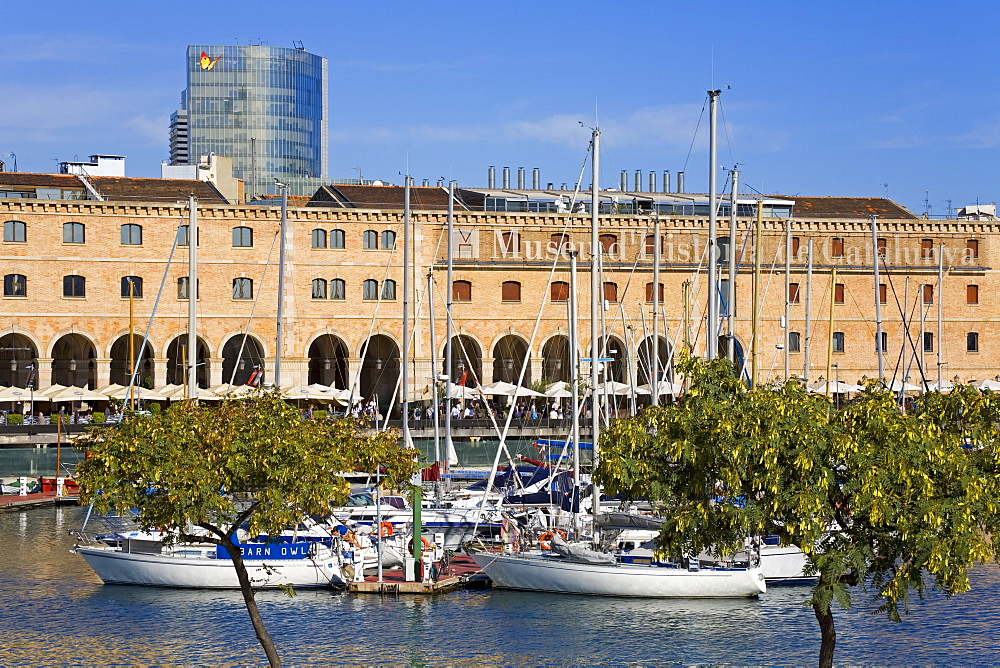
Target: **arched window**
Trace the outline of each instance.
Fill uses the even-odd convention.
[[[363,283],[363,300],[378,300],[378,282],[373,279],[366,279]]]
[[[391,250],[395,248],[396,237],[396,233],[391,230],[386,230],[382,232],[382,248],[387,250]]]
[[[569,283],[560,281],[556,281],[551,284],[550,295],[550,300],[558,302],[563,301],[567,301],[569,298]]]
[[[603,252],[612,253],[616,252],[618,240],[617,236],[612,234],[601,234],[599,239]]]
[[[75,222],[68,222],[63,224],[63,243],[69,243],[80,244],[85,243],[85,227],[83,223]]]
[[[330,248],[335,249],[345,249],[345,232],[341,229],[335,229],[330,232]]]
[[[380,299],[385,300],[394,301],[396,298],[396,281],[389,279],[383,281]]]
[[[142,226],[137,224],[126,224],[121,226],[121,244],[126,245],[142,245]]]
[[[330,295],[330,299],[335,300],[346,300],[346,283],[344,279],[338,279],[333,279],[330,284],[331,288]]]
[[[4,276],[4,297],[26,297],[26,276],[19,274],[8,274]]]
[[[550,236],[550,248],[552,248],[554,252],[561,253],[569,250],[570,243],[570,236],[565,233],[557,233]]]
[[[653,283],[651,282],[646,284],[645,288],[645,292],[646,302],[653,302]],[[662,304],[664,299],[664,287],[663,283],[660,283],[658,288],[657,301]]]
[[[318,228],[312,230],[311,235],[311,248],[327,248],[327,234],[325,230]]]
[[[607,302],[614,303],[618,303],[618,287],[616,283],[612,282],[603,282],[603,300]]]
[[[501,238],[501,252],[517,254],[520,249],[520,236],[518,232],[514,231],[511,231],[502,233]]]
[[[317,278],[312,281],[312,291],[311,295],[312,299],[328,299],[328,284],[326,280],[321,278]]]
[[[232,231],[232,243],[233,247],[253,247],[253,232],[252,228],[243,226],[234,227]]]
[[[130,296],[134,298],[141,298],[143,295],[143,278],[136,276],[125,276],[121,278],[121,298],[129,298]]]
[[[4,222],[4,242],[26,242],[26,224],[21,221],[12,220]]]
[[[238,277],[233,280],[232,297],[235,300],[249,300],[253,299],[253,283],[252,279],[245,277]]]
[[[468,302],[472,300],[472,283],[469,281],[459,280],[453,282],[452,289],[452,297],[453,301]]]
[[[516,281],[507,281],[502,283],[502,301],[507,302],[521,302],[521,284]]]
[[[189,278],[185,276],[177,279],[177,298],[181,300],[189,299]],[[197,297],[200,297],[200,279],[198,279]]]
[[[378,232],[374,230],[366,230],[363,235],[363,248],[370,250],[379,249],[378,240]]]
[[[85,277],[76,275],[68,275],[63,278],[63,297],[81,298],[86,296],[86,284]]]

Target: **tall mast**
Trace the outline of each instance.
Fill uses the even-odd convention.
[[[882,342],[881,291],[880,287],[879,268],[880,257],[877,236],[877,219],[873,214],[870,218],[871,226],[872,244],[874,256],[873,260],[874,294],[876,321],[876,348],[878,360],[878,379],[880,383],[884,381],[884,354]]]
[[[409,334],[410,324],[409,319],[410,297],[410,199],[411,177],[406,175],[404,193],[403,242],[403,286],[402,341],[401,393],[402,407],[402,435],[404,445],[408,447],[411,443],[409,429],[409,414],[408,410],[409,396]]]
[[[452,436],[451,403],[451,385],[455,380],[451,377],[453,366],[452,331],[453,285],[453,239],[454,209],[454,193],[455,181],[450,181],[449,186],[449,191],[447,223],[446,318],[445,354],[445,373],[446,377],[445,386],[445,451],[446,471],[448,461],[454,451]]]
[[[943,362],[942,361],[943,333],[943,285],[944,263],[944,245],[940,243],[938,256],[939,260],[937,290],[937,341],[936,345],[937,355],[937,381],[938,391],[941,391]]]
[[[661,246],[660,233],[660,222],[658,216],[654,220],[654,253],[652,299],[652,342],[651,353],[649,362],[651,370],[650,382],[651,394],[651,406],[657,406],[659,399],[659,338],[658,327],[659,301],[660,295],[659,290],[660,280],[659,276],[660,264],[660,250]]]
[[[807,383],[810,376],[810,357],[811,325],[811,299],[813,272],[813,240],[809,239],[807,247],[807,273],[805,303],[805,325],[803,355],[803,377]]]
[[[726,336],[727,346],[726,355],[734,364],[736,363],[735,344],[735,322],[737,263],[736,258],[737,230],[738,204],[738,189],[739,171],[735,168],[730,172],[731,178],[731,202],[727,273],[728,277],[726,320],[727,321]]]
[[[759,338],[759,322],[761,286],[760,274],[761,264],[763,212],[763,200],[758,198],[755,223],[754,246],[753,252],[754,262],[752,310],[752,330],[751,339],[752,343],[751,370],[751,386],[756,387],[758,380]]]
[[[719,324],[717,290],[717,213],[716,152],[717,126],[716,109],[720,90],[707,91],[710,98],[710,134],[709,157],[709,224],[707,249],[708,253],[708,300],[705,356],[710,360],[718,356],[718,338],[717,329]]]
[[[430,347],[430,357],[432,377],[431,382],[432,393],[431,398],[431,405],[433,409],[434,455],[436,465],[440,466],[441,459],[440,438],[440,413],[437,395],[438,379],[436,349],[433,280],[433,266],[427,272],[427,296],[429,311],[428,315]],[[441,490],[440,479],[435,484],[435,500],[440,506],[441,500]]]
[[[790,288],[791,262],[792,248],[790,219],[785,219],[785,293],[783,327],[783,360],[784,380],[787,381],[789,376],[789,353],[790,309],[791,299]]]
[[[594,128],[592,140],[593,148],[592,174],[591,229],[591,352],[590,381],[591,393],[592,470],[596,470],[599,459],[599,432],[601,407],[597,393],[600,359],[600,338],[598,332],[598,318],[601,301],[600,253],[599,234],[599,190],[600,168],[600,128]],[[595,520],[600,511],[600,488],[595,481],[592,486],[592,510]],[[598,530],[594,521],[594,533],[596,538]]]
[[[574,484],[579,490],[580,486],[580,449],[579,445],[580,431],[579,404],[579,373],[578,316],[577,287],[577,271],[578,251],[570,251],[570,290],[568,306],[570,372],[571,376],[570,384],[572,413],[571,436],[573,447],[573,476]],[[573,534],[575,540],[579,540],[580,525],[578,509],[574,504],[573,511]]]
[[[197,252],[198,240],[197,217],[197,205],[193,193],[189,198],[188,246],[189,247],[188,278],[188,330],[186,364],[187,395],[189,399],[197,397],[197,307],[198,291]]]
[[[288,184],[276,183],[282,192],[281,209],[281,216],[279,236],[278,296],[278,303],[274,373],[274,385],[280,388],[281,380],[281,367],[283,336],[284,297],[286,238]]]

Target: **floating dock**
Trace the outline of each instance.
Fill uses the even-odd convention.
[[[50,506],[66,504],[78,504],[78,499],[75,495],[71,496],[67,496],[57,497],[55,491],[43,491],[41,492],[31,493],[24,495],[0,495],[0,511],[11,510],[19,510],[45,506]]]
[[[462,589],[483,589],[491,587],[491,582],[478,568],[473,560],[464,554],[455,554],[450,559],[443,572],[433,581],[406,581],[403,569],[399,568],[384,571],[381,582],[376,575],[368,575],[364,581],[347,583],[347,591],[354,593],[364,593],[394,596],[402,594],[415,594],[434,595]]]

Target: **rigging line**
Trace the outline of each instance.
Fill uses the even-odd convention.
[[[906,323],[906,317],[904,308],[901,304],[892,279],[892,275],[889,270],[885,256],[881,256],[881,261],[890,289],[892,290],[893,296],[902,319]],[[906,339],[909,344],[911,349],[915,351],[916,347],[912,339],[911,333],[907,326],[906,333]],[[893,376],[894,381],[899,370],[898,366],[900,362],[897,359],[897,367],[894,371]],[[926,379],[923,376],[923,371],[921,370],[922,381]],[[881,341],[877,341],[877,346],[881,346]],[[905,348],[905,344],[901,350],[900,355]]]
[[[701,123],[704,117],[709,97],[706,97],[693,134],[691,143],[686,157],[683,166],[684,167],[683,171],[686,171],[698,134]]]
[[[173,245],[169,254],[154,304],[150,314],[144,336],[135,360],[135,364],[130,377],[130,382],[126,394],[126,401],[131,401],[136,378],[144,353],[147,348],[152,325],[160,303],[174,254],[178,246],[181,230],[185,223],[185,215],[181,214]],[[197,296],[197,286],[195,286],[195,299]],[[189,285],[189,299],[191,294]]]
[[[259,289],[255,298],[250,312],[241,342],[240,348],[235,362],[229,383],[232,387],[234,383],[240,360],[242,360],[254,314],[260,298],[263,292],[263,289]],[[278,239],[280,235],[280,230],[275,232],[260,281],[262,288],[272,259],[275,243]],[[261,361],[260,359],[255,361]]]
[[[573,199],[568,211],[564,212],[565,220],[562,234],[566,234],[574,206],[572,204],[580,191],[579,185],[582,181],[585,170],[593,147],[589,146],[581,167],[580,174],[577,180],[577,186],[573,193]],[[539,330],[541,320],[546,304],[544,293],[536,316],[531,336],[528,342],[528,350],[530,351]],[[502,449],[498,447],[485,490],[489,490],[493,486]],[[550,291],[553,277],[558,266],[561,253],[556,253],[551,263],[545,291]],[[503,431],[500,436],[501,444],[504,444],[512,421],[513,411],[509,411],[505,420]],[[520,370],[517,385],[523,386],[523,381],[531,358],[527,354]],[[480,514],[473,530],[478,530]],[[483,505],[485,505],[487,492],[484,491]]]
[[[736,156],[732,141],[732,136],[729,123],[725,113],[725,107],[722,101],[722,96],[720,96],[718,102],[718,108],[723,121],[724,133],[726,137],[731,159],[734,164],[739,164],[739,161]]]
[[[775,247],[775,253],[771,263],[771,268],[768,277],[767,283],[759,296],[760,300],[756,307],[758,319],[762,315],[764,306],[766,302],[766,298],[778,267],[777,261],[782,249],[780,244]],[[750,350],[753,351],[754,334],[751,334],[750,341]],[[701,326],[701,319],[699,319],[699,333]],[[747,355],[744,353],[744,359],[747,360]],[[760,331],[755,334],[760,337]]]
[[[921,376],[921,389],[925,389],[927,385],[923,370],[923,366],[920,361],[919,356],[915,348],[911,354],[904,370],[903,381],[905,384],[914,363],[916,363]],[[910,329],[914,317],[919,307],[923,297],[922,292],[922,285],[915,299],[913,308],[906,329]],[[923,318],[926,316],[926,310],[921,309]],[[921,346],[923,345],[918,336],[918,340]],[[903,389],[901,387],[901,394]],[[902,393],[900,399],[902,399]]]

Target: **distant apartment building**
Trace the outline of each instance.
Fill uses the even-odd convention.
[[[182,94],[182,108],[171,115],[170,132],[170,165],[182,165],[211,154],[232,159],[233,176],[244,181],[246,197],[278,193],[276,181],[288,184],[290,195],[310,195],[320,186],[328,183],[328,60],[299,48],[285,48],[260,45],[188,45],[186,58],[187,87]]]

